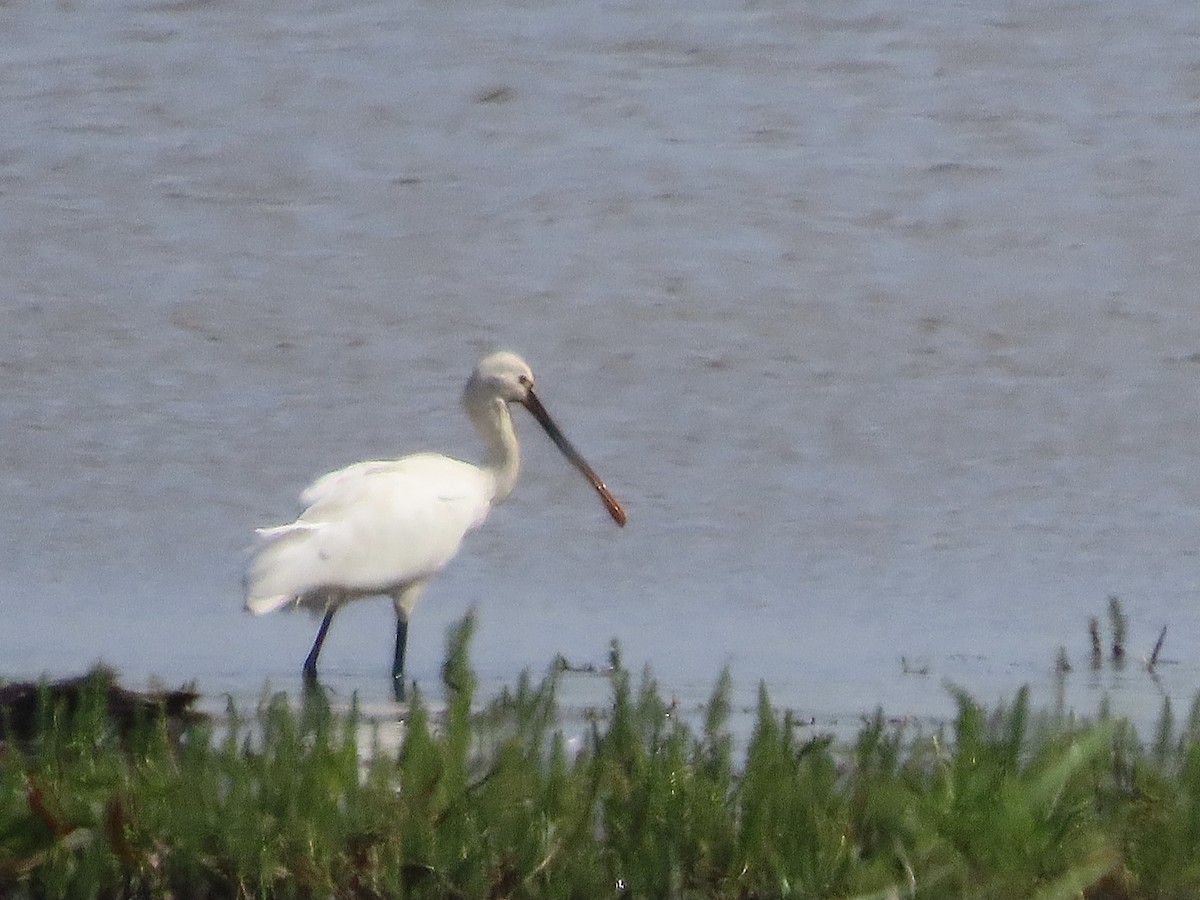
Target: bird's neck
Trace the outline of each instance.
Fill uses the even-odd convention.
[[[507,404],[502,400],[493,397],[486,400],[472,402],[472,398],[466,398],[467,412],[485,446],[482,467],[492,476],[494,485],[492,503],[497,504],[506,499],[513,491],[520,468],[520,452],[511,415]]]

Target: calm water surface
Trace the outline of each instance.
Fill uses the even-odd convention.
[[[445,627],[475,605],[480,623],[475,660],[488,689],[554,657],[602,664],[612,637],[686,706],[702,702],[724,664],[747,699],[762,677],[778,702],[830,724],[875,708],[920,719],[948,713],[947,679],[993,701],[1030,682],[1039,702],[1052,702],[1051,665],[1061,644],[1074,658],[1067,703],[1090,713],[1107,690],[1119,708],[1152,716],[1164,694],[1185,705],[1200,685],[1200,178],[1200,7],[1189,0],[905,4],[889,0],[646,3],[600,0],[417,2],[17,2],[0,6],[0,559],[0,674],[73,673],[102,658],[133,680],[197,681],[203,691],[255,698],[265,682],[292,690],[316,625],[300,615],[253,619],[241,613],[240,576],[253,527],[289,520],[310,478],[351,461],[430,448],[478,458],[457,395],[481,352],[508,346],[532,360],[546,405],[629,508],[622,532],[522,411],[516,414],[526,450],[523,482],[430,590],[412,625],[409,668],[420,681],[436,682]],[[331,688],[382,703],[393,629],[389,603],[347,609],[322,657]],[[1135,659],[1169,626],[1159,686],[1138,670],[1086,672],[1086,622],[1113,593],[1126,601]],[[603,696],[597,679],[578,678],[568,697]]]

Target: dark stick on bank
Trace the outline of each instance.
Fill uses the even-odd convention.
[[[44,717],[42,709],[61,709],[68,717],[73,715],[85,698],[99,694],[104,699],[109,720],[121,735],[128,734],[137,724],[166,719],[169,725],[178,726],[202,718],[203,714],[191,709],[199,694],[189,689],[134,691],[120,686],[113,670],[98,666],[85,675],[54,681],[21,681],[0,685],[0,741],[12,740],[27,741],[35,737]]]
[[[1120,599],[1115,595],[1109,596],[1108,607],[1109,617],[1112,634],[1112,658],[1115,665],[1119,668],[1123,665],[1125,654],[1125,646],[1128,627],[1128,621],[1121,604]]]

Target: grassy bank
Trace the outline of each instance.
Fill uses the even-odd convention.
[[[485,705],[476,704],[467,656],[471,619],[451,633],[443,676],[449,703],[436,717],[416,695],[399,752],[360,752],[360,723],[313,696],[297,709],[278,695],[245,720],[232,708],[228,724],[190,723],[180,733],[153,717],[119,730],[107,715],[105,690],[88,691],[74,710],[44,702],[35,736],[0,747],[0,895],[22,897],[701,897],[1156,898],[1200,896],[1200,713],[1177,730],[1166,712],[1156,736],[1142,746],[1128,724],[1100,715],[1094,724],[1075,727],[1032,713],[1022,692],[1010,708],[987,711],[961,694],[954,728],[947,734],[911,736],[893,730],[877,715],[849,746],[803,737],[761,689],[756,726],[747,747],[735,749],[728,734],[730,680],[719,678],[699,728],[679,723],[647,674],[633,679],[614,654],[611,710],[594,722],[578,750],[559,734],[553,673],[539,682],[526,678]]]

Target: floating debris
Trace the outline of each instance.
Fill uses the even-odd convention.
[[[1160,652],[1165,641],[1168,626],[1164,625],[1155,644],[1146,668],[1153,674],[1159,659]]]

